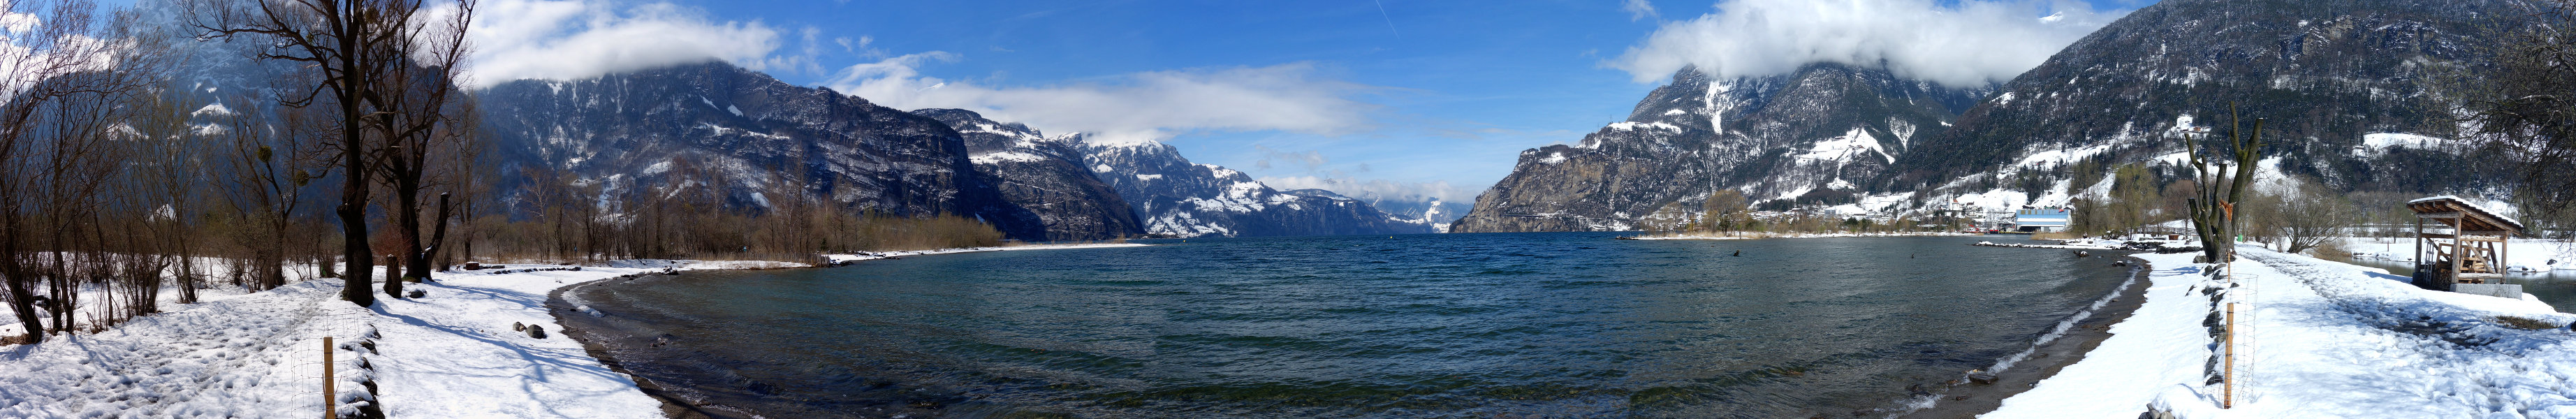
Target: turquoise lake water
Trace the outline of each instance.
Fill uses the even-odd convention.
[[[1777,417],[1888,412],[1922,395],[1908,387],[1933,386],[2022,350],[2057,323],[2113,290],[2129,271],[2102,257],[2077,259],[2065,251],[1967,246],[1993,237],[1824,238],[1729,241],[1625,241],[1601,232],[1161,240],[1153,247],[970,253],[872,261],[841,268],[690,273],[583,287],[567,293],[606,316],[564,316],[627,368],[704,413],[736,417],[1328,417]]]

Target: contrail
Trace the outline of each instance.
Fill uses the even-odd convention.
[[[1401,39],[1401,34],[1392,23],[1391,16],[1389,16],[1383,5],[1382,0],[1372,0],[1377,6],[1380,9],[1382,18],[1384,18],[1390,30],[1397,38]]]

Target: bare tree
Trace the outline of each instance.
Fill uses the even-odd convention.
[[[1741,192],[1733,189],[1727,189],[1711,193],[1702,204],[1704,214],[1703,225],[1710,229],[1731,232],[1740,224],[1737,220],[1747,209],[1748,200]]]
[[[447,93],[413,95],[420,84],[446,84],[452,77],[424,83],[431,73],[455,71],[454,65],[423,71],[422,60],[437,62],[462,51],[463,25],[446,23],[470,20],[471,0],[451,16],[441,16],[423,0],[255,0],[246,5],[215,0],[185,0],[198,40],[255,36],[266,45],[257,58],[302,63],[311,73],[313,83],[283,93],[279,103],[290,108],[326,104],[337,107],[339,141],[324,147],[336,155],[343,182],[337,214],[342,228],[347,267],[342,298],[362,306],[374,303],[366,283],[373,269],[365,206],[372,200],[370,184],[379,174],[381,161],[404,153],[396,150],[409,136],[430,131],[420,121],[434,121],[446,103],[438,97]],[[387,284],[388,292],[398,291],[400,284]],[[417,196],[405,196],[403,202],[416,202]],[[418,220],[395,213],[396,218]],[[388,83],[402,87],[387,90]],[[370,131],[378,137],[369,142]]]
[[[197,151],[201,146],[200,136],[192,132],[189,123],[190,108],[184,104],[179,92],[164,88],[152,94],[137,95],[131,109],[137,113],[130,124],[137,131],[133,133],[144,151],[131,163],[145,197],[138,202],[142,208],[150,209],[145,225],[155,236],[152,242],[162,251],[150,253],[169,258],[176,270],[172,273],[180,304],[195,303],[199,278],[204,274],[195,263],[198,223],[203,219],[203,169]]]
[[[370,103],[380,112],[370,126],[386,144],[377,160],[381,179],[390,186],[393,207],[387,209],[393,220],[402,263],[403,280],[425,279],[429,275],[431,250],[423,246],[422,198],[437,178],[428,176],[432,169],[448,167],[435,160],[454,158],[461,142],[472,140],[471,127],[460,127],[460,115],[472,112],[458,84],[468,46],[465,38],[475,1],[465,0],[450,12],[434,15],[421,13],[415,1],[407,13],[421,16],[398,21],[406,29],[394,37],[389,47],[374,52],[387,55],[384,75],[372,79],[377,85],[366,92]],[[438,215],[430,222],[442,227],[449,210],[445,198],[433,209]],[[388,296],[401,299],[401,281],[387,281],[383,287]]]
[[[35,16],[41,23],[7,30],[7,41],[21,52],[0,56],[0,95],[9,98],[0,105],[0,283],[12,311],[24,325],[26,341],[40,341],[48,326],[37,310],[47,310],[54,330],[67,329],[70,303],[60,298],[45,298],[45,307],[38,307],[37,281],[48,278],[51,295],[73,294],[61,246],[67,239],[65,209],[51,206],[48,197],[69,197],[72,189],[95,186],[97,179],[72,179],[99,173],[87,170],[105,153],[75,154],[95,151],[96,133],[65,129],[69,125],[60,120],[96,106],[67,106],[72,102],[103,103],[106,96],[136,88],[131,78],[120,77],[111,70],[122,46],[118,42],[132,25],[96,25],[95,4],[85,0],[15,1],[0,4],[0,11],[12,16]],[[50,262],[35,258],[37,248],[52,248]],[[48,238],[50,245],[36,242]]]
[[[2251,132],[2244,129],[2241,118],[2235,114],[2235,105],[2230,103],[2231,129],[2228,133],[2229,159],[2213,163],[2201,153],[2198,136],[2186,136],[2184,141],[2195,172],[2196,184],[2210,186],[2198,189],[2198,197],[2188,200],[2190,217],[2204,246],[2203,257],[2210,263],[2228,263],[2233,257],[2232,239],[2240,226],[2237,202],[2246,196],[2246,190],[2252,181],[2262,142],[2260,134],[2265,121],[2257,118]],[[2235,170],[2231,174],[2228,167],[2232,162]]]
[[[2497,53],[2491,70],[2456,75],[2468,85],[2452,105],[2471,114],[2463,125],[2476,128],[2464,134],[2482,145],[2483,150],[2503,156],[2495,161],[2510,164],[2519,171],[2517,200],[2536,212],[2525,217],[2543,220],[2560,219],[2576,213],[2576,67],[2568,64],[2576,61],[2576,0],[2547,0],[2533,4],[2540,9],[2523,17],[2522,25],[2508,25],[2493,47]]]
[[[225,157],[224,176],[211,176],[226,183],[218,190],[227,194],[225,202],[231,205],[244,227],[240,240],[250,251],[248,268],[251,290],[271,289],[285,284],[285,263],[294,215],[304,201],[303,189],[314,177],[298,164],[305,148],[293,132],[302,119],[290,108],[272,123],[253,111],[218,108],[222,111],[202,115],[216,119],[202,131],[229,152]],[[246,98],[235,102],[252,102]]]
[[[2267,211],[2267,224],[2271,235],[2280,239],[2287,253],[2300,253],[2320,246],[2331,240],[2340,240],[2355,221],[2362,217],[2361,211],[2354,203],[2329,188],[2305,178],[2294,178],[2291,189],[2276,197],[2277,206]]]

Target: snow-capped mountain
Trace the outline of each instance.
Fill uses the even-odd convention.
[[[1434,233],[1432,226],[1387,214],[1365,202],[1318,190],[1302,194],[1277,191],[1241,172],[1213,165],[1193,164],[1170,145],[1152,142],[1085,144],[1086,164],[1098,178],[1112,186],[1132,205],[1149,233],[1186,237],[1219,236],[1223,237]]]
[[[2084,38],[2012,81],[1960,117],[1954,129],[1925,137],[1919,146],[1900,154],[1885,186],[1894,193],[1919,193],[1927,203],[1960,200],[2056,205],[2104,185],[2071,183],[2103,174],[2071,173],[2078,167],[2101,170],[2126,162],[2159,165],[2168,178],[2182,174],[2180,132],[2202,127],[2221,137],[2230,131],[2228,105],[2235,102],[2250,129],[2253,118],[2265,118],[2267,172],[2311,176],[2343,190],[2439,193],[2485,189],[2503,178],[2465,157],[2461,143],[2441,139],[2453,130],[2436,119],[2446,69],[2483,67],[2491,40],[2486,26],[2520,16],[2521,2],[2480,0],[2399,0],[2265,1],[2171,0],[2142,8]]]
[[[2099,179],[2120,163],[2148,163],[2163,178],[2181,177],[2179,132],[2201,128],[2224,136],[2229,102],[2235,102],[2248,120],[2269,117],[2266,174],[2311,176],[2339,189],[2436,193],[2496,189],[2502,176],[2472,161],[2440,117],[2444,71],[2482,67],[2492,35],[2485,25],[2522,14],[2522,3],[2502,0],[2393,1],[2388,0],[2268,1],[2170,0],[2137,10],[2071,45],[2007,84],[1959,90],[1891,77],[1883,71],[1838,64],[1812,64],[1790,76],[1716,81],[1687,68],[1645,99],[1627,121],[1610,125],[1577,143],[1526,150],[1513,173],[1487,192],[1454,231],[1624,230],[1696,210],[1713,190],[1738,189],[1754,201],[1832,208],[1837,214],[1899,214],[1958,203],[1994,209],[2030,205],[2063,205],[2075,197],[2109,190]]]
[[[1643,100],[1626,121],[1608,125],[1573,145],[1556,145],[1523,151],[1513,173],[1477,199],[1472,211],[1451,228],[1458,232],[1564,231],[1628,230],[1657,212],[1696,212],[1699,202],[1715,190],[1739,190],[1755,200],[1793,200],[1812,203],[1842,203],[1883,175],[1894,159],[1927,134],[1938,131],[1988,90],[1962,89],[1896,77],[1883,69],[1817,62],[1788,75],[1719,80],[1687,67]]]
[[[1043,226],[1046,240],[1096,240],[1145,234],[1135,213],[1115,189],[1097,179],[1084,165],[1081,135],[1048,136],[1022,124],[991,121],[974,112],[960,109],[921,109],[912,112],[944,123],[961,134],[975,168],[989,183],[998,187],[1004,199],[1038,217],[1033,222]]]
[[[806,193],[822,194],[843,205],[897,215],[961,214],[982,218],[1012,238],[1037,240],[1049,236],[1041,217],[1011,202],[974,169],[963,137],[942,122],[825,89],[790,85],[764,74],[721,63],[711,62],[615,74],[577,81],[520,80],[501,84],[479,92],[483,121],[506,174],[515,174],[521,166],[564,171],[599,186],[609,197],[636,185],[685,174],[725,190],[731,206],[768,207],[767,191],[780,182],[802,183]],[[525,192],[523,176],[503,176],[502,191]]]
[[[1472,209],[1472,204],[1463,202],[1448,202],[1436,197],[1414,195],[1394,196],[1386,196],[1375,194],[1364,193],[1350,198],[1364,201],[1395,218],[1408,222],[1428,225],[1441,232],[1447,232],[1449,225],[1465,215]]]

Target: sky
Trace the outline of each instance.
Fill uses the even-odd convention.
[[[1280,189],[1319,187],[1347,194],[1420,195],[1464,203],[1509,173],[1522,149],[1579,141],[1583,135],[1625,118],[1638,100],[1686,64],[1726,76],[1769,76],[1815,61],[1886,63],[1897,74],[1953,85],[2007,80],[2085,34],[2146,3],[2140,0],[1732,0],[1719,1],[1593,0],[1455,1],[1447,0],[1189,1],[1008,1],[482,0],[478,12],[473,83],[487,85],[520,78],[570,79],[715,58],[763,71],[789,83],[830,88],[894,108],[962,107],[1057,134],[1077,131],[1098,142],[1156,141],[1175,146],[1192,161],[1242,170]]]

